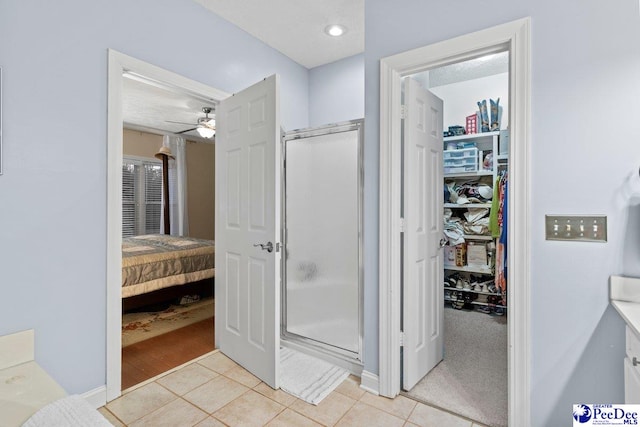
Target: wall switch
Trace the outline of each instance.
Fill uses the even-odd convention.
[[[607,217],[603,215],[585,216],[569,215],[571,216],[545,215],[546,240],[588,241],[599,242],[607,242]]]

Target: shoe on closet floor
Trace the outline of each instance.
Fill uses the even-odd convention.
[[[493,314],[497,316],[504,316],[505,313],[504,308],[500,307],[495,307],[493,311]]]

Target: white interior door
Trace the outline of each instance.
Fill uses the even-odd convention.
[[[278,76],[274,75],[222,101],[216,112],[216,253],[215,257],[216,275],[216,298],[215,335],[217,347],[226,355],[244,367],[273,388],[278,388],[279,366],[280,276],[280,197],[280,137]]]
[[[404,345],[403,354],[403,388],[409,390],[443,359],[443,310],[444,306],[443,283],[443,261],[440,243],[443,233],[443,142],[442,138],[443,102],[410,77],[405,82],[405,101],[406,115],[404,123],[404,216],[405,220],[404,245],[403,312]]]

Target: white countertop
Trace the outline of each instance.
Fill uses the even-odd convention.
[[[37,411],[44,406],[66,396],[65,392],[34,360],[34,330],[24,331],[0,337],[0,427],[7,427],[20,426]]]
[[[636,335],[640,336],[640,303],[623,301],[611,301],[612,306],[616,309],[628,326],[633,330]]]
[[[635,333],[640,337],[640,278],[634,278],[618,276],[610,276],[610,296],[611,304]]]
[[[31,415],[44,406],[67,395],[64,391],[34,360],[21,364],[0,370],[0,412],[2,416],[0,420],[0,427],[21,426]]]

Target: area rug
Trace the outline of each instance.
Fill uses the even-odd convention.
[[[281,348],[280,379],[280,388],[284,391],[305,401],[316,406],[339,385],[348,377],[349,373],[344,369],[317,358],[302,353],[285,347]]]
[[[445,358],[410,391],[401,393],[406,396],[466,417],[492,427],[507,427],[507,317],[496,317],[475,311],[457,310],[445,308]]]
[[[150,312],[128,313],[123,315],[122,322],[122,346],[124,347],[147,339],[152,338],[214,316],[215,308],[215,303],[213,298],[209,298],[187,305],[172,305],[167,309],[157,312]]]

